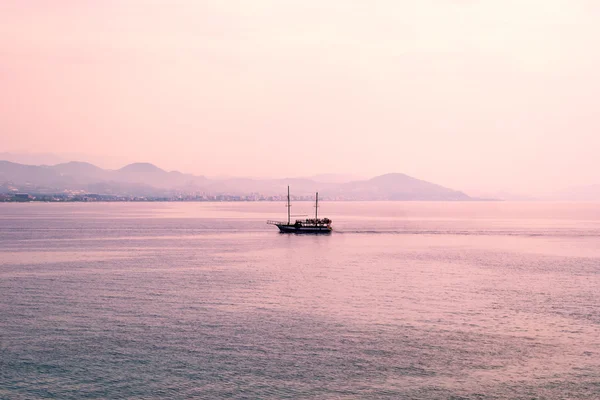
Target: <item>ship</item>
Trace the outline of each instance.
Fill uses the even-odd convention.
[[[281,233],[302,233],[325,234],[330,234],[332,230],[331,226],[332,220],[328,218],[318,218],[318,192],[316,193],[315,202],[315,217],[310,219],[297,219],[293,224],[291,221],[291,214],[290,191],[288,185],[287,203],[288,215],[287,222],[267,220],[267,224],[273,225],[277,226]]]

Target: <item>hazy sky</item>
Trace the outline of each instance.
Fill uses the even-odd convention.
[[[9,0],[0,2],[0,151],[79,153],[106,160],[105,164],[147,160],[164,168],[209,175],[300,176],[318,173],[352,173],[369,176],[390,172],[400,172],[466,191],[506,190],[528,192],[600,182],[600,2],[580,0],[246,0],[183,1],[179,0]]]

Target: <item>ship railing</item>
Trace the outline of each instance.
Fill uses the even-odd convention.
[[[299,221],[306,224],[324,224],[326,225],[331,223],[333,221],[328,218],[316,219],[312,218],[314,219],[297,220]]]
[[[325,227],[330,225],[331,224],[322,222],[306,221],[299,221],[300,225],[303,226],[309,227],[314,226]]]
[[[276,225],[287,225],[287,222],[276,221],[272,220],[267,220],[267,224]]]
[[[317,219],[319,220],[311,219],[308,219],[304,220],[297,220],[293,222],[290,222],[290,225],[294,225],[297,224],[301,226],[328,226],[331,224],[331,220]],[[267,224],[276,225],[288,225],[288,223],[286,222],[281,221],[267,220]]]

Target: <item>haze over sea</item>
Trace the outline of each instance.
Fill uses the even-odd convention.
[[[253,203],[174,203],[2,204],[0,210],[0,399],[63,398],[179,398],[410,399],[486,398],[600,399],[600,203],[418,202],[323,202],[319,214],[333,219],[334,232],[330,236],[286,235],[265,224],[266,219],[282,219],[286,211],[283,203],[261,202]],[[292,214],[313,214],[312,203],[294,202]]]

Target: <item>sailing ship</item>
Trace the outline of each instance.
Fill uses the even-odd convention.
[[[327,234],[332,231],[331,222],[333,221],[328,218],[318,218],[318,192],[316,193],[315,208],[315,219],[303,219],[305,220],[297,219],[293,224],[291,221],[291,207],[289,185],[288,187],[287,201],[288,215],[287,222],[275,221],[268,220],[267,223],[278,227],[281,233],[304,233]]]

